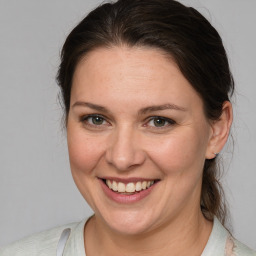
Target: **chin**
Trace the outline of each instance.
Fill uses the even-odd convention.
[[[106,216],[101,216],[108,227],[115,232],[125,235],[138,235],[149,231],[156,221],[154,220],[153,216],[148,216],[150,215],[141,212],[131,211],[127,211],[125,212],[120,210],[117,212],[109,214]]]

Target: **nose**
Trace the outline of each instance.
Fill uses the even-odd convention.
[[[145,152],[142,148],[141,142],[139,139],[139,135],[131,129],[127,127],[117,131],[109,138],[109,142],[107,146],[106,154],[106,158],[107,162],[115,167],[119,171],[129,171],[132,167],[139,166],[145,162],[146,156]]]

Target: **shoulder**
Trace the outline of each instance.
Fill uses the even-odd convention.
[[[201,256],[234,256],[256,256],[256,252],[251,249],[234,238],[220,222],[216,217],[214,219],[213,228],[208,241],[204,250]]]
[[[253,250],[239,241],[235,239],[233,239],[234,243],[234,255],[239,256],[256,256],[256,251]]]
[[[23,256],[27,255],[32,256],[36,255],[37,256],[46,256],[56,255],[57,245],[61,235],[64,229],[69,228],[71,229],[71,231],[76,229],[76,227],[81,223],[73,223],[69,224],[58,227],[45,231],[36,234],[25,238],[11,244],[3,248],[0,248],[0,256]]]
[[[234,238],[229,234],[226,240],[225,252],[225,256],[256,256],[256,252],[255,251],[251,249],[247,246]]]

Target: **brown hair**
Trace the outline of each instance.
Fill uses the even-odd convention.
[[[222,113],[222,106],[225,101],[229,101],[229,97],[233,92],[234,88],[234,84],[225,50],[221,39],[218,33],[214,28],[198,11],[191,7],[187,7],[176,1],[172,0],[120,0],[115,2],[101,5],[91,12],[74,28],[65,41],[61,54],[61,61],[57,77],[57,81],[61,89],[61,94],[64,105],[67,120],[70,104],[70,97],[73,75],[79,61],[89,52],[100,47],[108,47],[122,45],[126,45],[130,47],[143,46],[157,48],[162,50],[175,60],[184,76],[199,94],[204,102],[204,108],[206,117],[211,120],[217,120]],[[223,193],[218,178],[218,169],[216,165],[216,159],[205,160],[201,198],[201,208],[204,215],[207,219],[212,220],[215,214],[224,225],[226,212]]]

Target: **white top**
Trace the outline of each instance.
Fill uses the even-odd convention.
[[[86,221],[85,219],[79,223],[73,223],[36,234],[27,238],[25,238],[4,248],[0,249],[0,256],[72,256],[85,256],[84,239],[84,228]],[[206,246],[201,256],[256,256],[256,252],[250,249],[238,241],[231,237],[227,230],[220,223],[216,217],[214,221],[213,229]]]

